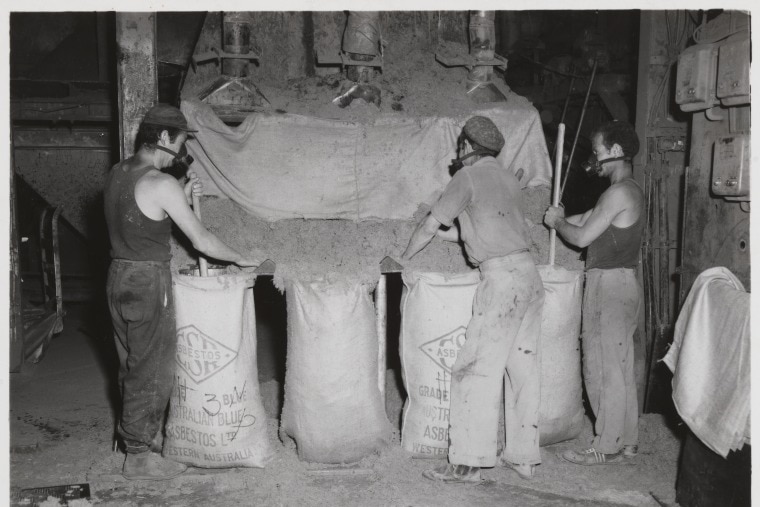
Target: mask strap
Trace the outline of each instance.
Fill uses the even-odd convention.
[[[180,157],[179,153],[175,152],[174,151],[157,144],[156,149],[163,151],[170,154],[171,155],[176,159]]]
[[[629,161],[630,163],[631,159],[631,158],[626,156],[623,156],[619,157],[611,158],[599,161],[599,164],[602,165],[606,163],[623,160]]]
[[[489,150],[485,149],[477,149],[461,157],[453,160],[452,162],[461,162],[466,159],[473,156],[478,155],[491,155],[494,153]]]

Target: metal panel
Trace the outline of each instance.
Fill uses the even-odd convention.
[[[720,136],[715,142],[714,148],[712,190],[716,195],[736,197],[748,197],[750,188],[749,175],[749,164],[750,140],[748,135]]]
[[[738,39],[720,46],[718,60],[718,71],[717,94],[724,106],[733,105],[748,104],[750,100],[750,43],[748,35],[741,34]]]
[[[718,103],[715,93],[718,52],[717,46],[709,45],[697,45],[686,49],[679,57],[678,61],[675,100],[681,107],[682,111],[695,111],[709,108]]]

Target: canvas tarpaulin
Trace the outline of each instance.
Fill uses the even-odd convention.
[[[237,128],[224,124],[207,104],[197,101],[183,101],[181,108],[192,129],[199,130],[187,144],[187,149],[196,161],[192,167],[204,183],[204,194],[229,198],[253,215],[270,221],[295,218],[363,220],[372,219],[411,219],[420,203],[433,204],[450,179],[448,166],[456,154],[456,140],[465,121],[472,115],[483,115],[492,119],[504,135],[506,143],[498,158],[505,169],[517,173],[522,168],[524,186],[549,185],[552,170],[537,110],[519,96],[514,100],[458,118],[440,117],[414,118],[386,115],[367,123],[317,118],[291,114],[256,113],[249,115]]]

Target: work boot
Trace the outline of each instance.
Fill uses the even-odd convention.
[[[128,453],[124,462],[122,475],[127,479],[132,480],[166,480],[176,477],[181,474],[187,469],[186,465],[166,459],[155,453],[148,451],[138,453]]]
[[[464,465],[459,465],[447,464],[443,466],[423,472],[423,477],[430,480],[439,481],[446,483],[480,483],[482,480],[479,467],[472,467]]]
[[[622,462],[623,456],[623,452],[622,450],[615,453],[604,453],[597,451],[592,447],[581,451],[569,450],[561,454],[561,457],[565,460],[575,464],[586,465],[597,465],[616,464]]]
[[[500,464],[505,467],[513,470],[523,479],[529,480],[533,478],[535,467],[535,465],[529,464],[515,464],[503,458],[500,460]]]

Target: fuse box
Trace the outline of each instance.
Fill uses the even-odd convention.
[[[750,43],[748,35],[742,34],[735,39],[728,41],[720,46],[718,58],[718,67],[717,96],[725,107],[750,103]]]
[[[718,137],[714,146],[712,176],[712,190],[714,194],[730,200],[749,200],[749,191],[750,187],[749,176],[750,142],[749,134]]]
[[[679,55],[677,70],[677,77],[675,95],[675,100],[682,110],[686,112],[697,111],[711,108],[719,103],[715,93],[718,53],[718,48],[711,44],[691,46]]]

